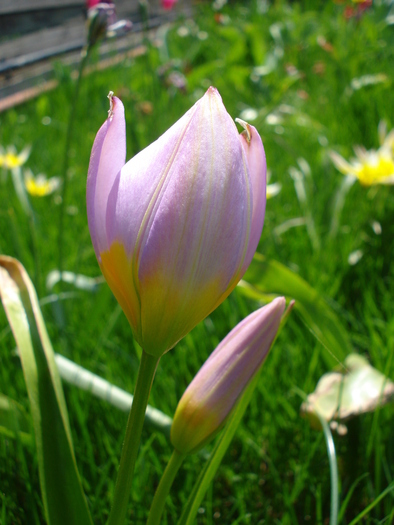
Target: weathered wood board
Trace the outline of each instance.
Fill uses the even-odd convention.
[[[30,89],[44,81],[52,79],[52,60],[60,58],[68,64],[78,64],[80,51],[86,42],[86,9],[84,0],[0,0],[0,112],[10,106],[3,99],[28,88],[30,93],[36,92]],[[144,15],[139,0],[115,0],[118,19],[130,19],[133,23],[133,30],[117,40],[102,44],[100,50],[104,59],[114,49],[124,52],[139,44],[141,38],[137,36],[143,26],[142,19]],[[149,0],[147,27],[154,28],[177,17],[177,11],[164,12],[159,0]],[[176,6],[186,13],[191,11],[191,1],[184,0]]]

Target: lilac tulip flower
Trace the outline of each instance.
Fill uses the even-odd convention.
[[[110,115],[97,134],[91,154],[87,185],[87,208],[89,228],[96,255],[103,274],[129,321],[135,338],[148,354],[159,356],[169,350],[199,322],[212,312],[232,291],[250,264],[260,238],[264,220],[266,197],[266,159],[261,139],[255,128],[241,121],[245,131],[240,135],[225,108],[217,90],[211,87],[201,99],[161,137],[126,163],[126,144],[124,108],[120,100],[110,94],[111,106]]]
[[[206,361],[184,393],[179,403],[175,413],[171,430],[171,441],[175,449],[182,454],[194,453],[210,440],[223,425],[232,409],[254,375],[259,370],[269,351],[278,330],[285,307],[285,299],[280,297],[250,315],[235,327],[219,345]]]

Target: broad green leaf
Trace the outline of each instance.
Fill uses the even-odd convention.
[[[22,444],[30,445],[35,442],[29,432],[30,432],[30,425],[29,418],[24,409],[20,404],[7,396],[0,394],[0,433],[10,438],[19,439]]]
[[[318,340],[322,343],[326,350],[323,355],[327,365],[331,368],[344,360],[346,355],[353,351],[346,331],[337,315],[323,298],[321,294],[300,277],[285,266],[276,261],[266,259],[263,255],[256,253],[243,279],[238,286],[238,291],[256,299],[264,299],[268,294],[283,295],[296,300],[294,308],[300,315],[302,319]]]
[[[209,486],[212,481],[229,446],[246,409],[248,406],[254,391],[260,379],[263,366],[263,364],[255,374],[246,388],[232,411],[214,448],[202,471],[199,476],[184,508],[180,519],[177,525],[193,525],[195,516]],[[295,303],[292,302],[283,315],[280,326],[275,339],[271,346],[272,347],[284,326]]]
[[[50,525],[86,525],[92,523],[76,465],[66,405],[60,379],[55,362],[53,350],[49,339],[33,285],[22,265],[12,257],[0,256],[0,293],[4,308],[18,347],[29,398],[34,428],[38,459],[41,489],[47,520]]]

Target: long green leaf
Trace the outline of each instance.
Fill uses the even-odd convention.
[[[345,356],[353,351],[346,331],[339,318],[323,298],[321,294],[300,277],[282,264],[276,261],[266,259],[263,255],[256,253],[243,279],[238,286],[238,290],[244,294],[258,299],[263,298],[268,294],[276,294],[295,299],[295,309],[300,315],[306,325],[327,350],[323,355],[328,367],[331,368],[344,360]]]
[[[60,379],[55,362],[53,350],[49,339],[33,285],[22,265],[12,257],[0,256],[0,293],[4,308],[18,347],[29,397],[36,441],[41,489],[47,520],[50,525],[91,525],[92,523],[76,465],[66,405]]]

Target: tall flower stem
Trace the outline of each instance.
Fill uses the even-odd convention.
[[[114,494],[111,512],[109,518],[108,525],[123,525],[126,517],[127,507],[132,485],[134,469],[138,451],[143,425],[145,413],[148,402],[149,396],[155,373],[160,357],[152,356],[143,351],[136,384],[133,401],[127,424],[126,433],[121,456]]]
[[[90,47],[88,47],[83,49],[79,66],[75,89],[71,104],[71,109],[67,126],[65,147],[62,171],[62,189],[59,220],[58,241],[58,252],[59,256],[58,265],[58,269],[61,276],[63,268],[63,264],[64,224],[64,220],[68,182],[67,174],[69,166],[69,157],[73,126],[74,124],[82,76],[89,56]]]
[[[183,461],[185,456],[174,449],[173,453],[169,461],[161,479],[153,500],[148,519],[147,525],[159,525],[160,523],[165,504],[166,498],[169,493],[176,475]]]
[[[329,426],[326,420],[317,413],[319,419],[322,426],[326,443],[328,457],[330,469],[331,491],[330,525],[338,525],[338,513],[339,503],[338,496],[339,490],[338,471],[336,455],[335,446],[332,434]]]

